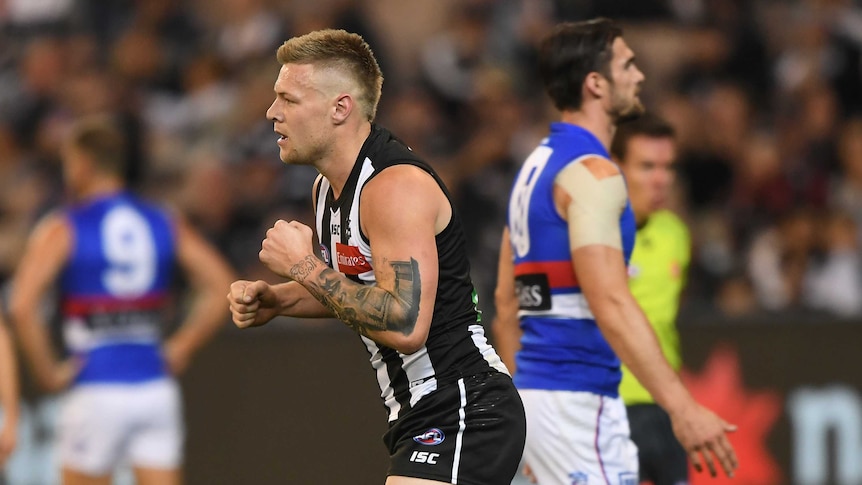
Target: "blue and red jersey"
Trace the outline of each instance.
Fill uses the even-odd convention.
[[[517,372],[514,378],[517,387],[527,389],[582,391],[616,397],[621,376],[620,362],[598,327],[577,279],[571,256],[568,223],[556,210],[553,199],[554,181],[560,171],[571,163],[580,163],[583,159],[594,156],[610,159],[608,152],[598,139],[588,131],[575,125],[564,123],[552,123],[550,133],[525,161],[516,178],[509,205],[508,224],[514,257],[516,288],[519,300],[520,325],[523,333],[521,350],[516,354]],[[619,220],[622,239],[622,256],[627,264],[634,246],[636,227],[633,211],[628,200]]]
[[[120,193],[91,200],[68,209],[65,214],[72,229],[72,248],[69,259],[60,276],[61,311],[65,344],[70,351],[83,359],[83,367],[75,383],[134,383],[165,377],[166,371],[160,348],[162,312],[167,302],[175,264],[175,229],[166,211],[142,201],[126,192]]]

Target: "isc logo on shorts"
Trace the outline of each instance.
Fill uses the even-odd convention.
[[[437,465],[437,458],[441,455],[438,453],[433,453],[422,451],[414,451],[411,456],[410,459],[411,462],[421,463],[425,463],[433,465]]]

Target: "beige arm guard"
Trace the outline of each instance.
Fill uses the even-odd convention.
[[[569,231],[570,247],[572,251],[582,247],[595,244],[608,246],[622,250],[622,245],[619,218],[626,205],[627,195],[624,179],[617,168],[608,161],[603,160],[600,167],[595,163],[573,162],[566,167],[556,176],[555,183],[570,196],[570,201],[565,210]],[[599,162],[598,158],[591,158],[590,162]],[[599,170],[590,170],[594,166]],[[593,172],[600,173],[597,177]]]

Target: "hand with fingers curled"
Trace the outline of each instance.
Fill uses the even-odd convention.
[[[280,310],[280,304],[276,294],[271,285],[261,280],[253,281],[239,280],[232,283],[227,297],[233,321],[238,328],[245,328],[263,325],[279,314]]]
[[[267,232],[259,256],[260,261],[269,269],[280,276],[294,279],[290,272],[296,265],[306,260],[310,256],[315,258],[312,246],[313,233],[311,228],[306,225],[296,221],[287,222],[279,219]]]
[[[718,473],[717,465],[720,465],[727,477],[733,477],[735,471],[738,467],[738,460],[732,445],[728,439],[727,433],[736,431],[737,427],[726,422],[707,408],[693,402],[691,406],[687,406],[684,410],[670,414],[674,433],[687,453],[696,471],[702,472],[705,466],[712,477],[716,477]]]

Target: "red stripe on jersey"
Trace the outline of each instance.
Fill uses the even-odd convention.
[[[74,296],[66,298],[63,302],[62,307],[63,314],[70,316],[82,316],[100,313],[116,313],[132,311],[153,310],[164,306],[167,300],[167,293],[154,293],[142,297],[130,299],[122,299],[115,297],[105,295],[93,296]]]
[[[529,262],[519,263],[515,265],[515,276],[540,273],[548,275],[548,283],[551,288],[563,288],[580,287],[571,262],[572,261],[546,261],[542,262]]]

